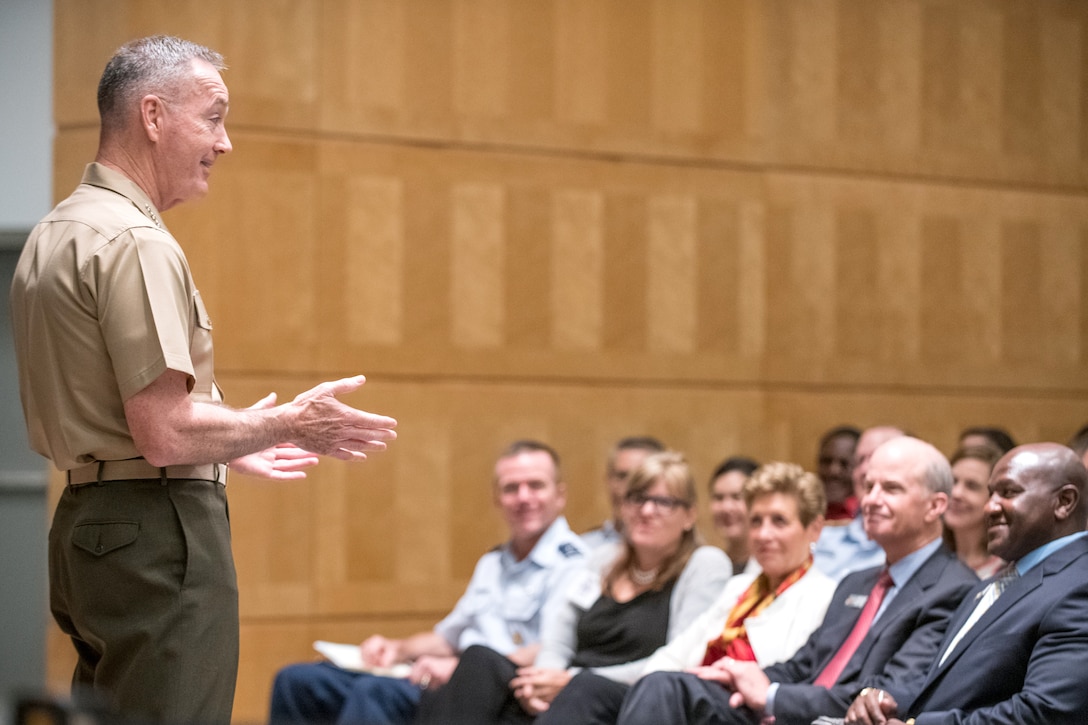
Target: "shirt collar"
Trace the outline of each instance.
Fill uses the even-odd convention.
[[[82,179],[83,183],[112,191],[121,195],[130,200],[139,211],[146,216],[158,227],[163,227],[160,218],[160,214],[148,196],[139,185],[123,174],[103,164],[96,162],[91,162],[85,169]]]
[[[1016,563],[1016,567],[1018,574],[1022,575],[1054,553],[1076,540],[1087,536],[1088,532],[1077,532],[1051,541],[1025,555]]]
[[[547,568],[555,565],[561,559],[560,544],[564,541],[569,541],[574,537],[564,516],[559,516],[546,530],[522,562],[516,562],[509,541],[503,547],[503,554],[512,563],[524,563],[531,562],[537,566]]]
[[[895,563],[888,566],[889,573],[892,578],[895,587],[898,588],[912,577],[917,571],[937,550],[942,544],[941,538],[937,537],[932,541],[900,559]]]

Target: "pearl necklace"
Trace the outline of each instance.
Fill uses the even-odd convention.
[[[629,572],[632,582],[638,586],[646,586],[652,583],[658,575],[658,569],[642,570],[632,564],[629,569]]]

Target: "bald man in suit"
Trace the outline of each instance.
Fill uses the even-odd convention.
[[[1088,651],[1088,541],[1085,530],[1088,519],[1088,470],[1069,448],[1050,443],[1015,447],[996,464],[989,481],[991,496],[987,506],[989,551],[1011,563],[1007,569],[981,585],[956,611],[932,666],[919,677],[868,690],[851,705],[845,722],[901,725],[900,713],[908,725],[965,725],[979,723],[1002,725],[1082,725],[1088,721],[1088,689],[1085,682],[1084,656]]]

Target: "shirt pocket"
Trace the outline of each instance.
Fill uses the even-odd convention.
[[[546,595],[546,582],[545,577],[538,574],[506,587],[500,611],[503,618],[509,622],[519,622],[525,624],[535,622]]]
[[[194,370],[195,380],[192,392],[194,399],[206,402],[219,402],[224,398],[214,380],[214,357],[212,337],[212,322],[198,290],[193,291],[193,304],[194,324],[191,328],[190,359]]]

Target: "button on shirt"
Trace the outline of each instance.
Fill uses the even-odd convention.
[[[571,531],[565,518],[560,516],[547,530],[525,558],[517,562],[508,543],[484,555],[478,562],[467,589],[448,616],[435,626],[434,631],[445,639],[458,653],[475,644],[486,646],[506,656],[521,647],[539,641],[541,611],[548,599],[565,591],[567,582],[587,552],[584,542]]]

